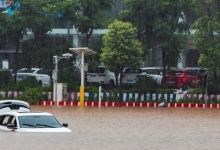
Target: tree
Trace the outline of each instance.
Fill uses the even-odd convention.
[[[22,15],[21,11],[15,11],[9,16],[7,16],[6,21],[7,26],[5,28],[6,37],[8,42],[16,45],[16,47],[14,59],[14,83],[16,84],[17,73],[18,65],[18,51],[20,43],[20,42],[23,38],[23,37],[27,32],[27,21],[25,17],[25,16]],[[17,9],[15,5],[16,3],[14,2],[16,1],[12,2],[10,6],[11,8],[11,9],[15,10]],[[20,7],[22,7],[21,5]]]
[[[107,19],[110,18],[110,12],[113,5],[113,1],[111,0],[81,0],[76,2],[78,6],[77,8],[76,19],[72,21],[78,33],[78,37],[81,38],[81,36],[79,36],[79,32],[81,34],[85,34],[85,39],[83,44],[82,39],[81,40],[81,45],[87,47],[90,37],[92,34],[94,29],[102,29],[106,27],[107,25]]]
[[[47,5],[47,3],[51,2],[53,0],[37,1],[24,0],[20,1],[16,0],[11,0],[7,2],[9,3],[9,5],[7,11],[8,11],[6,16],[6,24],[7,24],[4,29],[5,32],[1,34],[3,35],[5,33],[6,38],[7,36],[7,42],[16,45],[16,50],[14,60],[14,82],[16,83],[17,74],[18,66],[18,50],[20,46],[20,41],[21,43],[25,35],[26,35],[27,31],[29,31],[33,32],[35,37],[37,36],[39,37],[43,35],[49,31],[52,27],[52,23],[53,19],[52,14],[48,14],[50,13],[45,11],[42,8]]]
[[[100,37],[96,39],[89,43],[88,47],[91,49],[96,51],[96,54],[94,55],[92,55],[85,57],[85,61],[89,64],[89,70],[95,70],[98,66],[100,63],[99,64],[100,60],[100,55],[102,51],[101,50],[102,46],[103,48],[103,44],[102,37]]]
[[[137,36],[140,41],[142,41],[143,45],[142,44],[145,56],[151,48],[159,46],[161,50],[162,55],[163,71],[163,77],[165,80],[165,74],[166,68],[172,66],[176,66],[178,62],[181,58],[181,56],[187,48],[187,41],[189,30],[189,26],[184,21],[184,15],[191,7],[191,0],[181,0],[177,1],[171,0],[162,0],[158,1],[152,0],[144,0],[140,1],[132,0],[124,0],[124,2],[128,7],[129,9],[124,11],[119,14],[119,18],[124,21],[128,21],[132,23],[137,29]]]
[[[100,60],[104,63],[106,68],[111,69],[109,68],[113,68],[115,73],[116,79],[116,84],[118,83],[118,79],[117,78],[120,73],[120,88],[119,93],[121,97],[122,85],[122,76],[123,70],[125,67],[136,68],[140,66],[142,61],[142,52],[141,43],[137,40],[135,39],[136,35],[136,28],[132,26],[132,24],[128,22],[124,22],[116,20],[108,26],[109,31],[103,36],[103,46]],[[119,98],[119,107],[121,103],[120,97]]]
[[[6,21],[6,16],[2,14],[1,16],[0,14],[0,49],[1,49],[5,46],[7,38],[6,40],[6,33],[7,35],[5,28],[7,26]]]
[[[220,40],[219,36],[220,32],[220,22],[219,24],[220,18],[220,1],[218,0],[212,0],[208,1],[202,0],[193,0],[196,10],[197,14],[201,17],[195,22],[193,27],[196,31],[195,30],[194,42],[197,49],[200,53],[199,61],[198,62],[200,67],[203,68],[209,68],[209,71],[212,71],[214,74],[214,78],[217,82],[217,74],[220,68]]]
[[[110,17],[110,12],[113,5],[114,4],[112,0],[79,0],[81,1],[75,0],[54,0],[56,1],[49,5],[43,10],[47,10],[51,13],[55,12],[58,14],[62,14],[62,17],[58,19],[67,20],[68,20],[68,24],[70,21],[71,23],[76,30],[77,32],[78,38],[80,39],[82,48],[83,47],[88,47],[99,53],[99,50],[95,48],[93,49],[94,45],[90,47],[89,43],[91,40],[91,36],[93,32],[94,29],[102,29],[107,27],[108,20]],[[96,68],[98,63],[96,56],[88,56],[84,59],[89,63],[90,68]],[[97,42],[99,41],[94,41]]]
[[[62,36],[57,35],[55,36],[47,35],[45,34],[44,36],[32,38],[24,42],[22,51],[23,49],[22,57],[23,55],[22,63],[23,67],[27,68],[31,68],[32,66],[36,66],[40,68],[43,68],[48,71],[49,74],[51,78],[51,84],[52,82],[52,78],[54,67],[55,69],[53,62],[53,56],[57,55],[60,56],[65,53],[70,53],[69,48],[72,47],[72,44],[68,42],[66,38]],[[67,60],[63,60],[65,59],[59,61],[59,70],[63,70],[63,68],[68,68],[69,66],[73,66],[73,63],[72,63],[75,59],[74,55],[72,55],[74,56]]]

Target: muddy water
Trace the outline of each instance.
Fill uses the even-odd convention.
[[[138,108],[124,107],[120,108],[116,107],[104,107],[100,108],[96,107],[86,107],[82,108],[78,107],[35,106],[31,106],[32,110],[49,112],[55,115],[60,122],[65,122],[69,123],[69,128],[74,132],[70,133],[27,133],[5,132],[0,131],[0,146],[1,150],[12,150],[16,149],[23,150],[72,150],[76,149],[81,150],[220,150],[220,109],[172,108]]]

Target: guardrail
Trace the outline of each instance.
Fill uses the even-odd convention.
[[[159,100],[165,100],[166,102],[177,101],[180,99],[188,98],[193,99],[193,98],[200,99],[216,99],[214,100],[220,99],[220,95],[215,94],[211,95],[199,94],[169,94],[151,93],[146,93],[142,94],[134,93],[122,93],[121,98],[122,101],[126,102],[130,101],[133,102],[137,101],[142,102],[140,101]],[[78,92],[67,92],[67,93],[66,97],[62,100],[67,101],[75,101],[79,100],[80,93]],[[22,94],[22,92],[16,91],[1,91],[0,93],[2,96],[9,97],[19,97],[20,94]],[[107,99],[119,97],[119,93],[108,93],[102,92],[101,95],[101,99],[105,101]],[[88,98],[93,99],[98,96],[100,95],[89,92],[86,92],[85,94],[84,92],[85,97],[85,101],[87,101]],[[53,96],[53,92],[47,92],[48,93],[48,99],[49,101],[54,100]],[[42,92],[42,93],[46,93],[46,92]]]

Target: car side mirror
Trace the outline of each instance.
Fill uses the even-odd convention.
[[[61,124],[65,127],[68,127],[68,124],[67,123],[63,123]]]
[[[14,124],[7,124],[7,128],[10,129],[12,129],[16,127]]]

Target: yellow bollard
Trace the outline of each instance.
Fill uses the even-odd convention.
[[[84,107],[84,86],[80,86],[80,106],[83,107]]]

